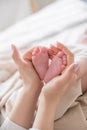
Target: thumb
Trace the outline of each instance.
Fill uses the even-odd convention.
[[[66,76],[66,79],[67,81],[70,80],[70,79],[73,75],[77,81],[80,73],[79,64],[75,63],[74,63],[70,65],[62,75],[62,76]]]
[[[15,45],[12,44],[12,51],[13,49],[12,57],[16,64],[19,65],[22,63],[22,58],[18,50]]]

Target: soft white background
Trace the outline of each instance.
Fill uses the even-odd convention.
[[[0,0],[0,31],[2,31],[9,27],[10,26],[14,24],[20,20],[28,16],[32,13],[31,7],[30,0]],[[50,4],[50,3],[56,1],[54,0],[32,0],[35,1],[37,3],[39,8],[41,9],[42,7],[47,5]]]

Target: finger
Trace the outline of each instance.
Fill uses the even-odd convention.
[[[50,47],[51,51],[52,49],[55,55],[60,51],[56,46],[55,46],[51,44]]]
[[[73,54],[67,47],[60,43],[57,43],[57,47],[63,51],[67,57],[67,64],[68,66],[74,62],[74,55]]]
[[[61,76],[60,78],[62,82],[63,80],[62,85],[63,87],[66,86],[64,89],[66,90],[68,87],[72,87],[71,86],[74,82],[75,84],[78,79],[80,72],[79,74],[80,70],[79,64],[71,64],[67,69]]]
[[[12,51],[13,49],[12,57],[16,64],[19,65],[22,63],[22,58],[18,50],[15,45],[12,45]]]
[[[54,54],[54,51],[51,49],[48,49],[48,53],[50,57],[51,56]]]
[[[60,78],[65,77],[65,79],[66,83],[70,81],[72,78],[73,75],[76,80],[77,80],[79,75],[80,69],[79,68],[79,64],[72,63],[74,64],[71,64],[61,76],[62,77]]]
[[[34,51],[35,47],[31,49],[24,54],[23,57],[24,60],[32,61],[32,52]]]
[[[74,85],[79,78],[80,72],[80,68],[79,64],[72,64],[68,67],[70,68],[67,68],[67,69],[64,74],[63,74],[61,78],[63,78],[64,81],[63,84],[64,82],[63,87],[66,83],[66,87],[64,89],[66,90],[72,86],[73,83]]]
[[[58,42],[57,45],[58,48],[62,50],[63,50],[66,55],[74,55],[72,53],[65,45]]]
[[[34,47],[25,53],[23,57],[25,59],[23,60],[32,61],[32,55],[33,55],[38,52],[35,51],[39,49],[43,47],[41,46],[37,46],[39,47]]]
[[[72,85],[69,85],[77,81],[79,76],[79,73],[77,72],[81,72],[80,71],[79,67],[80,69],[79,64],[74,64],[76,63],[72,64],[71,64],[61,76],[57,76],[57,77],[53,79],[55,84],[56,84],[55,87],[56,91],[58,88],[59,90],[58,85],[64,88],[64,89],[68,89],[66,88]]]

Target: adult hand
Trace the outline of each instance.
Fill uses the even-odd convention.
[[[22,78],[24,82],[24,84],[27,88],[27,86],[30,87],[28,86],[39,87],[37,86],[41,87],[42,85],[42,83],[40,79],[39,78],[39,77],[34,69],[34,68],[31,61],[32,53],[33,49],[28,52],[28,58],[24,57],[26,56],[23,57],[21,56],[18,50],[15,45],[12,45],[13,52],[12,56],[16,64]]]
[[[58,103],[62,97],[67,91],[71,86],[71,84],[75,83],[76,81],[77,83],[78,77],[79,65],[77,64],[71,64],[61,76],[58,76],[53,79],[45,85],[42,89],[41,95],[40,97],[40,101],[44,101],[47,105],[48,103],[48,106],[56,108],[54,107],[57,107]]]

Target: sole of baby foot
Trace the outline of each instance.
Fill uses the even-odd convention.
[[[44,47],[37,47],[32,54],[33,54],[32,59],[32,60],[34,67],[38,74],[41,80],[43,80],[48,68],[49,61],[48,52],[46,48]]]
[[[60,54],[57,54],[52,60],[52,61],[46,74],[44,79],[45,83],[46,83],[55,77],[61,74],[64,69],[65,69],[65,65],[63,63],[63,59],[61,58],[62,56],[60,58]]]

